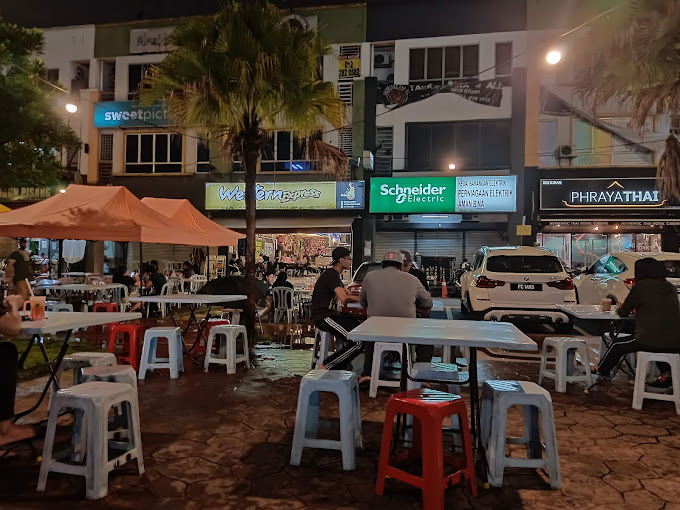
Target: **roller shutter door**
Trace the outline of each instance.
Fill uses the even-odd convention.
[[[469,261],[477,250],[484,246],[495,247],[508,246],[508,241],[503,239],[501,232],[479,231],[466,231],[465,256]]]
[[[375,243],[374,256],[376,260],[380,260],[386,251],[397,250],[406,249],[412,252],[412,256],[415,252],[415,232],[376,232],[375,237]]]
[[[464,233],[461,231],[421,231],[417,233],[417,251],[421,256],[430,257],[455,257],[457,261],[462,260],[463,250],[463,237]]]

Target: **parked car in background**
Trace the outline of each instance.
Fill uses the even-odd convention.
[[[613,304],[619,304],[624,301],[635,282],[635,274],[634,270],[635,262],[643,258],[653,258],[663,262],[666,269],[667,279],[680,290],[680,254],[669,252],[654,253],[644,252],[618,252],[604,255],[591,266],[574,279],[577,299],[580,304],[600,304],[605,297],[612,299]]]
[[[576,299],[573,281],[566,272],[564,266],[552,251],[537,247],[484,247],[475,253],[470,263],[470,269],[461,276],[461,308],[463,312],[482,313],[484,320],[505,321],[530,320],[553,324],[556,331],[564,333],[569,332],[574,328],[567,315],[557,308],[557,304],[575,303]]]

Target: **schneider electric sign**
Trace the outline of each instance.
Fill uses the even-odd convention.
[[[333,210],[364,209],[364,181],[348,181],[340,182],[328,181],[326,182],[300,182],[260,183],[256,184],[256,192],[257,209],[282,210]],[[206,183],[206,210],[224,210],[245,209],[245,187],[243,183]]]
[[[392,178],[372,178],[370,185],[370,213],[473,213],[496,212],[516,212],[516,176],[460,176],[458,177],[414,177]]]

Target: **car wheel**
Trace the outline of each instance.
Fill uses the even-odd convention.
[[[569,334],[573,333],[574,326],[572,321],[568,323],[564,323],[556,324],[553,325],[556,333],[561,334]]]

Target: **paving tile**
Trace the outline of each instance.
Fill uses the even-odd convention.
[[[659,510],[664,507],[665,501],[659,498],[647,490],[641,489],[624,493],[624,502],[636,508],[648,510]]]

